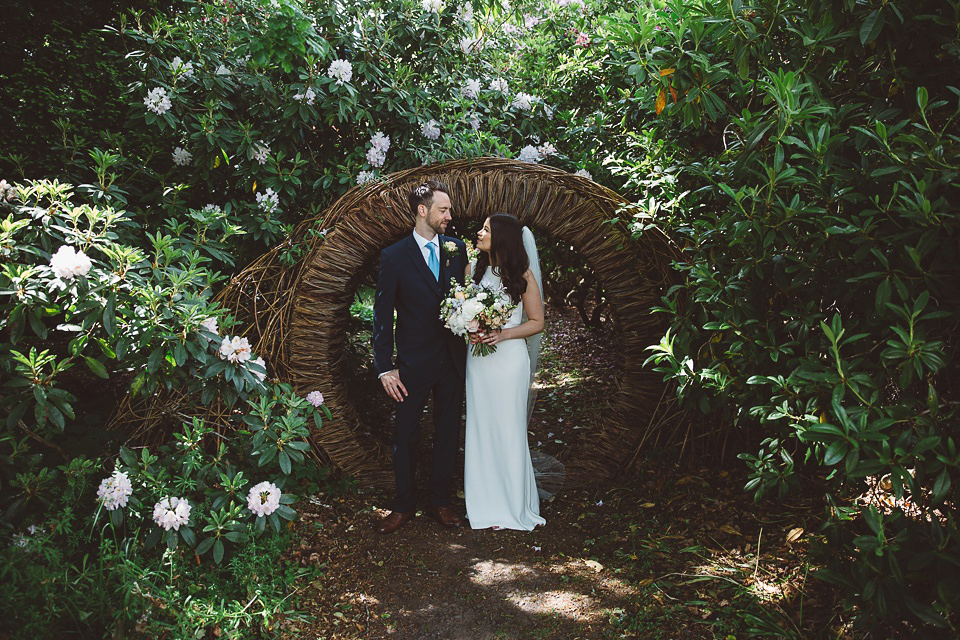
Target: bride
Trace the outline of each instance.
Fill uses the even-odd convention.
[[[496,213],[489,217],[478,234],[477,247],[481,252],[472,275],[474,281],[501,284],[518,306],[502,330],[473,334],[470,341],[496,346],[496,351],[486,356],[474,356],[469,348],[466,370],[466,419],[464,489],[468,519],[472,528],[531,530],[546,521],[539,515],[539,498],[527,438],[528,402],[533,370],[527,339],[536,342],[534,353],[539,349],[538,334],[544,329],[544,312],[539,280],[539,263],[532,233],[511,214]]]

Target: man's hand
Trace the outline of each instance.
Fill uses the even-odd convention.
[[[395,401],[401,403],[408,394],[406,389],[400,380],[398,369],[395,369],[379,377],[387,394]]]

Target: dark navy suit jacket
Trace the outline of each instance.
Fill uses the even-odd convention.
[[[440,304],[450,288],[451,277],[462,284],[467,260],[466,248],[462,240],[440,235],[440,278],[435,280],[424,259],[420,248],[411,233],[382,251],[374,308],[374,328],[373,333],[374,363],[378,374],[399,368],[400,379],[406,386],[422,384],[434,376],[446,349],[458,376],[465,377],[466,348],[464,337],[453,335],[440,318]],[[456,246],[456,252],[449,252],[443,246],[452,241]],[[396,345],[396,363],[392,358]]]

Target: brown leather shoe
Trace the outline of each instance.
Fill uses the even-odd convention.
[[[394,532],[404,525],[408,521],[415,517],[417,511],[413,510],[408,512],[392,512],[383,518],[378,529],[379,534],[389,534]]]
[[[462,520],[453,510],[445,506],[429,507],[425,509],[425,513],[446,528],[451,529],[459,528],[463,526]]]

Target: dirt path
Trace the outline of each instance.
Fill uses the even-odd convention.
[[[533,532],[445,530],[427,517],[419,517],[396,533],[385,537],[374,532],[387,496],[374,492],[305,503],[298,529],[302,540],[292,559],[307,566],[322,566],[323,576],[301,587],[299,602],[316,616],[315,621],[288,624],[295,638],[489,639],[526,638],[747,638],[769,625],[768,631],[783,628],[783,637],[838,637],[840,620],[828,621],[835,604],[829,591],[808,577],[802,554],[814,525],[814,506],[802,505],[774,516],[765,516],[741,490],[743,479],[721,471],[700,470],[694,475],[671,469],[650,469],[628,484],[600,491],[563,493],[542,509],[548,525]]]

